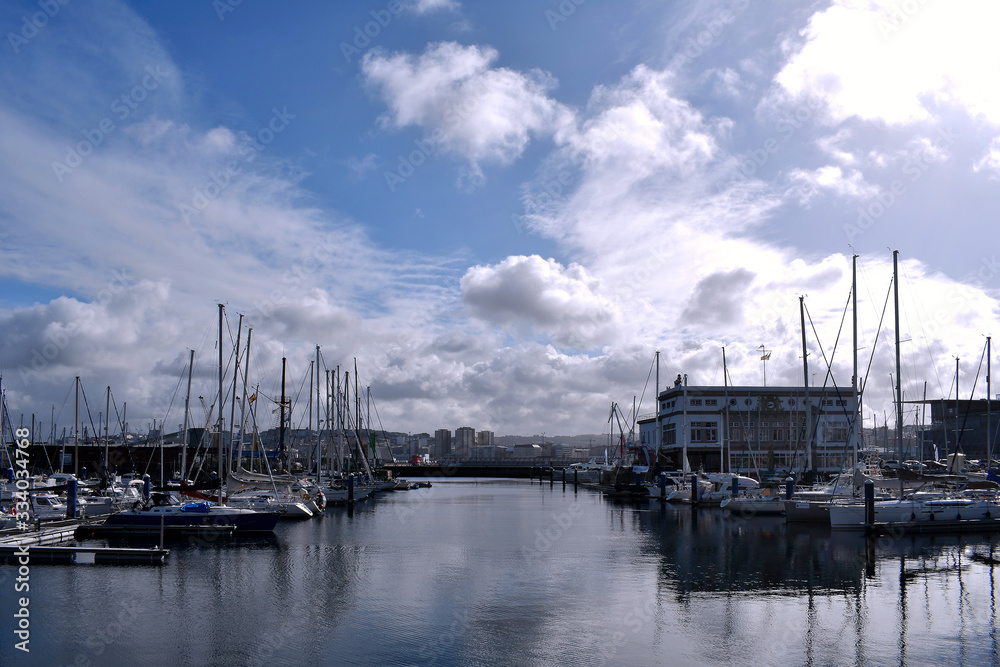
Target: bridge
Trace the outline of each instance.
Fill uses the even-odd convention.
[[[384,468],[391,470],[396,477],[415,478],[423,477],[434,478],[465,477],[534,478],[540,478],[561,480],[561,471],[576,462],[584,462],[572,459],[560,460],[520,459],[469,459],[467,460],[452,460],[425,464],[395,463],[384,464]],[[570,471],[567,481],[572,481]]]

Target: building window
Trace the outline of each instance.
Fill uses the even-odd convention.
[[[760,440],[763,441],[767,441],[768,439],[768,432],[766,429],[762,428],[759,431]]]
[[[717,399],[705,399],[705,405],[708,406],[716,406],[717,404]]]
[[[691,424],[691,442],[696,443],[711,443],[718,442],[717,422],[693,422]]]
[[[775,441],[780,441],[784,439],[783,434],[783,430],[779,428],[772,430],[772,439]]]
[[[663,443],[667,445],[675,445],[677,441],[676,436],[676,424],[670,423],[663,425]]]
[[[693,406],[701,406],[702,404],[702,399],[691,399],[690,401],[690,405]]]

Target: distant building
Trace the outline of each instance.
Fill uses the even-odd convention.
[[[455,440],[453,448],[453,455],[459,458],[471,458],[473,448],[475,445],[475,429],[471,427],[460,427],[455,430]]]
[[[495,445],[494,438],[494,432],[490,431],[480,431],[476,433],[476,443],[478,447],[491,447]]]
[[[451,431],[447,429],[439,429],[435,431],[434,445],[432,455],[435,458],[445,458],[451,456],[452,450],[452,442]]]
[[[858,439],[858,429],[854,427],[855,395],[851,388],[808,388],[811,422],[807,416],[806,390],[802,387],[720,386],[690,386],[676,384],[661,392],[658,398],[658,412],[639,418],[640,444],[653,454],[659,445],[659,464],[665,468],[683,469],[683,457],[686,452],[690,469],[737,471],[755,470],[837,472],[851,463]]]
[[[908,403],[923,403],[930,406],[931,423],[920,431],[915,443],[904,438],[904,459],[911,458],[922,460],[935,458],[934,448],[937,447],[937,458],[943,458],[959,449],[970,459],[988,459],[988,444],[992,446],[995,453],[1000,422],[1000,400],[989,401],[985,399],[971,400],[937,399],[924,401],[912,401]],[[896,446],[893,441],[888,447],[895,450]]]
[[[543,456],[543,450],[541,446],[536,444],[518,444],[513,446],[513,457],[521,459],[530,458],[539,458]]]

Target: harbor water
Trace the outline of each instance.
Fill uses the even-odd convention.
[[[30,593],[15,593],[16,565],[0,565],[0,663],[7,665],[673,665],[998,665],[996,589],[1000,552],[998,535],[866,538],[821,527],[786,525],[782,518],[732,516],[723,510],[610,502],[593,490],[527,480],[434,478],[432,488],[382,494],[353,507],[330,507],[322,519],[280,523],[272,537],[173,538],[165,565],[35,565],[30,568]],[[14,649],[18,597],[30,596],[30,654]]]

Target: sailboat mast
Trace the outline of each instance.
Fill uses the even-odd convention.
[[[107,386],[106,397],[105,424],[105,458],[104,456],[106,475],[109,475],[107,468],[109,461],[109,420],[110,398],[110,386]]]
[[[246,411],[249,364],[250,354],[249,356],[252,334],[252,327],[248,327],[248,335],[244,357],[243,389],[241,401],[241,415],[240,440],[238,453],[236,459],[238,465],[242,465],[244,439],[244,432],[247,424]],[[256,429],[251,429],[251,439]]]
[[[285,406],[286,358],[282,357],[282,372],[281,387],[280,406],[279,413],[280,417],[279,430],[279,461],[284,461],[285,455],[284,448],[285,432]]]
[[[806,406],[806,439],[807,467],[815,477],[816,469],[816,463],[814,455],[812,427],[811,402],[809,392],[809,384],[806,333],[804,317],[804,296],[800,296],[800,313],[802,342],[804,385],[805,400]]]
[[[189,369],[183,427],[183,441],[181,467],[182,482],[187,479],[187,455],[189,444],[189,435],[188,431],[189,421],[189,412],[190,398],[193,370],[193,365],[194,349],[190,350],[189,365]]]
[[[80,376],[75,376],[75,390],[74,435],[74,475],[78,477],[79,471],[79,392]]]
[[[223,329],[224,305],[219,303],[219,333],[218,337],[219,357],[219,362],[218,407],[218,421],[217,425],[218,449],[219,502],[222,503],[225,484],[225,469],[223,466],[225,460],[223,448],[222,434],[223,428],[223,388],[224,378],[223,355]]]
[[[655,354],[656,366],[656,393],[654,403],[656,407],[656,434],[655,438],[656,452],[656,460],[659,460],[662,443],[662,437],[661,432],[662,428],[661,421],[661,414],[659,401],[660,375],[660,351],[656,350]]]
[[[893,277],[895,320],[895,340],[896,348],[895,353],[896,385],[895,389],[896,395],[897,444],[898,460],[901,463],[903,459],[902,453],[903,445],[901,387],[901,378],[899,318],[898,279],[898,249],[893,252],[893,268],[894,272]]]
[[[316,405],[317,427],[317,439],[316,444],[317,454],[316,458],[317,464],[317,480],[318,478],[321,455],[322,425],[322,421],[320,407],[320,375],[321,377],[319,362],[320,350],[320,346],[316,345],[316,352],[315,366],[316,372]]]
[[[852,299],[853,321],[853,370],[852,389],[854,393],[854,413],[852,433],[854,441],[852,448],[852,469],[856,466],[858,455],[858,444],[861,430],[860,419],[860,395],[859,391],[860,381],[858,374],[858,329],[857,306],[857,263],[858,255],[854,254],[852,260]]]
[[[988,465],[987,472],[991,472],[992,464],[991,424],[991,404],[992,400],[990,374],[991,376],[991,362],[990,358],[991,350],[991,337],[987,335],[987,374],[986,378],[987,390],[987,445]]]
[[[724,421],[722,431],[723,437],[720,449],[720,472],[726,472],[726,464],[729,463],[730,473],[732,470],[731,462],[726,454],[726,447],[729,442],[729,409],[728,386],[728,379],[726,357],[725,347],[723,345],[722,350],[723,365],[724,385],[724,400],[723,417]]]
[[[241,340],[243,314],[239,314],[238,329],[235,349],[234,350],[234,376],[232,389],[229,445],[229,454],[227,458],[227,471],[232,470],[233,444],[233,437],[235,433],[235,411],[236,397],[239,375],[239,364]]]

